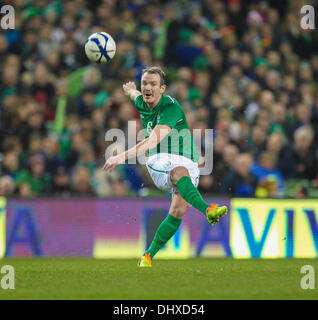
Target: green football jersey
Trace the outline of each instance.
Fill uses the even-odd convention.
[[[156,106],[151,110],[144,101],[143,96],[139,95],[135,101],[135,105],[140,116],[143,126],[145,134],[145,138],[147,138],[156,125],[167,125],[172,128],[171,132],[154,148],[149,151],[148,156],[158,153],[170,153],[184,156],[195,162],[199,162],[199,153],[195,145],[190,131],[188,125],[184,111],[178,102],[173,98],[167,95],[163,94],[157,106]]]

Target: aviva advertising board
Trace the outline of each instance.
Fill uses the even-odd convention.
[[[273,200],[251,199],[240,199],[234,198],[231,202],[230,227],[230,245],[233,257],[238,258],[301,258],[318,257],[318,200]]]
[[[6,201],[0,197],[0,258],[4,256],[93,256],[97,258],[137,258],[150,244],[159,225],[168,213],[170,203],[169,199],[149,199],[145,200],[133,199],[75,199],[29,199],[10,199]],[[318,257],[318,200],[296,200],[244,199],[235,198],[220,200],[219,205],[228,205],[230,212],[211,228],[203,215],[198,213],[194,208],[190,208],[179,230],[164,248],[158,253],[158,258],[218,257],[251,258],[311,258]],[[213,203],[217,199],[208,199]]]

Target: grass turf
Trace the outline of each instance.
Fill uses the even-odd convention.
[[[215,259],[165,260],[154,260],[152,268],[137,268],[137,260],[98,260],[87,258],[35,258],[23,259],[5,258],[0,261],[0,268],[7,264],[14,266],[15,270],[15,290],[4,290],[0,288],[0,299],[124,299],[201,299],[205,300],[216,299],[318,299],[318,287],[314,290],[303,290],[300,286],[301,275],[300,270],[303,265],[310,264],[318,271],[318,259],[253,260]],[[0,279],[4,276],[0,273]]]

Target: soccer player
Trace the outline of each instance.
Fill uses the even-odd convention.
[[[205,202],[197,189],[199,181],[199,170],[198,166],[199,154],[191,135],[183,109],[175,99],[165,94],[165,75],[161,68],[155,67],[150,67],[143,70],[141,81],[141,92],[137,90],[135,82],[128,82],[123,85],[124,92],[134,102],[141,119],[145,133],[145,139],[133,147],[124,152],[109,158],[105,163],[104,170],[111,170],[133,157],[137,157],[142,154],[148,153],[147,168],[152,179],[158,188],[172,193],[172,200],[168,215],[158,228],[154,238],[149,248],[141,258],[138,265],[142,267],[151,267],[151,263],[154,256],[177,231],[187,210],[191,205],[204,214],[211,225],[217,223],[221,217],[227,213],[227,207]]]

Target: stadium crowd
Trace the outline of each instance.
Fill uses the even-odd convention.
[[[105,142],[105,132],[113,128],[120,128],[127,134],[129,120],[136,120],[137,132],[142,128],[133,105],[123,93],[122,82],[133,79],[139,85],[142,69],[150,65],[162,66],[167,74],[168,93],[177,99],[186,112],[190,128],[214,129],[213,175],[201,176],[199,189],[203,192],[242,196],[275,197],[285,196],[290,181],[300,181],[292,195],[296,197],[308,197],[310,190],[317,191],[318,171],[318,33],[300,28],[299,11],[303,1],[274,1],[212,0],[190,1],[181,0],[157,1],[135,0],[129,1],[103,0],[98,1],[18,0],[11,2],[15,9],[15,29],[0,32],[0,147],[1,159],[0,195],[25,197],[40,196],[122,196],[147,195],[152,186],[144,167],[139,165],[120,166],[109,175],[102,171],[105,150],[112,142]],[[117,55],[108,65],[95,65],[88,61],[84,53],[84,45],[88,36],[95,31],[105,31],[112,35],[117,44]]]

